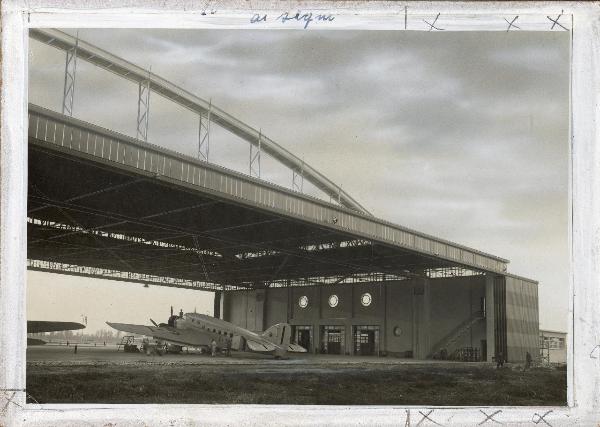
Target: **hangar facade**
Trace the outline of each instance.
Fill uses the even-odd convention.
[[[248,291],[225,292],[222,306],[224,319],[249,329],[262,330],[275,323],[288,322],[293,326],[295,341],[314,354],[387,355],[421,359],[436,358],[449,358],[472,361],[491,361],[501,353],[511,362],[524,361],[527,351],[533,356],[537,356],[538,312],[536,282],[511,275],[482,274],[461,277],[413,278],[377,282],[270,288]]]

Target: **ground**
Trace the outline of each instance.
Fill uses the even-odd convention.
[[[285,360],[275,360],[269,357],[244,353],[228,358],[193,354],[154,356],[116,352],[115,345],[107,347],[80,347],[75,355],[73,348],[48,346],[30,347],[27,351],[27,388],[31,402],[48,403],[204,403],[267,404],[398,405],[492,405],[496,406],[513,405],[559,406],[566,405],[566,371],[552,368],[536,368],[526,371],[514,365],[498,369],[488,363],[420,362],[407,359],[364,357],[303,355]]]

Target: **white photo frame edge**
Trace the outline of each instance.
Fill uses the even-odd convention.
[[[0,425],[77,425],[82,421],[103,425],[109,421],[121,425],[161,424],[176,425],[199,422],[203,424],[264,425],[267,419],[272,424],[321,424],[325,422],[347,425],[359,423],[421,425],[432,420],[443,425],[472,425],[498,422],[509,425],[596,425],[600,417],[600,315],[595,309],[600,304],[600,220],[595,213],[600,211],[600,187],[598,122],[600,118],[600,87],[598,65],[600,61],[600,9],[597,3],[510,2],[500,3],[289,2],[279,5],[264,1],[243,2],[221,1],[209,7],[219,10],[217,14],[202,16],[208,2],[184,1],[149,2],[130,0],[124,8],[116,1],[98,1],[86,10],[76,9],[77,2],[7,0],[2,5],[2,61],[0,183]],[[27,198],[27,60],[29,27],[127,27],[251,28],[250,18],[257,10],[275,14],[299,10],[334,14],[339,19],[328,25],[336,29],[359,28],[402,29],[405,7],[410,9],[411,21],[441,14],[447,30],[505,30],[506,24],[499,17],[520,16],[520,26],[533,31],[548,30],[550,22],[545,17],[561,14],[572,18],[571,111],[571,159],[570,206],[572,221],[570,225],[571,253],[570,315],[568,358],[568,407],[393,407],[371,406],[360,407],[265,405],[25,405],[25,329],[26,232],[25,221]],[[288,24],[269,22],[263,28],[289,28]],[[423,27],[407,28],[422,31],[428,27]],[[496,411],[500,411],[490,419],[485,418]]]

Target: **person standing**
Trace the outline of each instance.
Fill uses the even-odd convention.
[[[504,356],[502,352],[501,351],[497,353],[496,359],[497,365],[497,369],[501,367],[503,367],[504,361]]]
[[[213,339],[211,342],[211,355],[212,357],[216,356],[217,346],[216,341]]]
[[[230,357],[230,355],[232,340],[231,338],[228,334],[225,339],[226,352],[226,356],[229,357]]]
[[[532,357],[530,353],[528,352],[526,352],[526,361],[525,368],[526,370],[531,368],[532,361]]]

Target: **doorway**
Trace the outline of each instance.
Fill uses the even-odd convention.
[[[322,342],[321,345],[321,353],[326,354],[344,354],[345,348],[344,342],[345,328],[344,326],[322,326],[321,329]]]
[[[354,355],[373,356],[379,354],[379,326],[370,326],[365,325],[361,326],[354,326],[353,336],[354,340]]]
[[[295,343],[306,349],[308,352],[312,352],[313,330],[312,326],[302,325],[304,326],[295,326],[295,334],[294,332]]]

